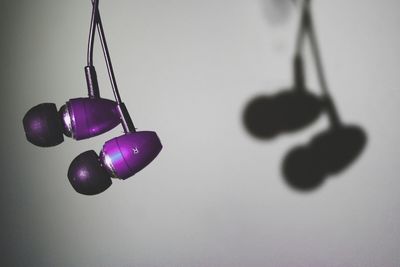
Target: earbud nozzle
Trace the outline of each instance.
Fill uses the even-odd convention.
[[[80,154],[71,162],[68,172],[68,178],[73,188],[79,193],[86,195],[93,195],[101,193],[111,186],[112,182],[110,177],[106,170],[102,167],[100,163],[99,158],[95,151],[91,150]]]
[[[30,109],[25,115],[23,119],[23,124],[27,140],[33,144],[42,147],[49,147],[57,145],[63,142],[64,139],[63,134],[63,128],[60,117],[55,104],[51,103],[44,103],[36,106]]]
[[[62,119],[63,129],[63,133],[68,137],[72,137],[72,120],[68,109],[66,104],[65,104],[60,108],[59,113]]]

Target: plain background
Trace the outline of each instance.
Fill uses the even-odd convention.
[[[284,135],[268,142],[253,139],[243,127],[242,112],[248,101],[258,94],[273,94],[291,84],[291,61],[299,9],[284,4],[278,11],[266,0],[145,0],[100,1],[101,11],[121,94],[139,130],[156,130],[165,147],[154,162],[140,173],[125,181],[116,180],[105,193],[92,197],[79,195],[71,187],[66,177],[69,164],[76,155],[90,148],[99,151],[105,141],[122,133],[121,127],[99,137],[79,142],[69,139],[57,147],[45,149],[36,147],[26,141],[22,126],[22,118],[27,110],[38,103],[53,102],[59,107],[69,99],[86,95],[83,68],[86,62],[86,46],[91,10],[90,1],[18,0],[1,0],[0,5],[1,54],[0,71],[2,137],[1,148],[1,228],[0,237],[2,266],[136,266],[140,267],[295,266],[395,267],[400,265],[400,178],[399,174],[400,54],[400,2],[396,0],[316,0],[313,6],[319,39],[333,97],[344,121],[361,126],[368,133],[368,144],[360,157],[353,165],[311,193],[300,193],[287,186],[281,176],[282,157],[294,146],[305,143],[328,126],[324,115],[314,125],[296,134]],[[103,96],[112,98],[100,47],[96,41],[95,63]],[[308,72],[309,83],[318,92],[312,67]]]

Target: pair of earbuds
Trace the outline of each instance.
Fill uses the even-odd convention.
[[[256,97],[246,106],[243,117],[246,128],[253,136],[262,139],[271,139],[281,134],[300,130],[314,122],[323,112],[327,113],[330,124],[329,128],[316,136],[307,144],[296,147],[289,152],[284,159],[282,169],[284,177],[288,184],[299,190],[308,190],[315,189],[330,175],[340,172],[354,161],[364,148],[367,138],[363,130],[358,126],[342,124],[332,98],[329,94],[318,47],[310,9],[310,0],[304,0],[301,17],[300,27],[297,39],[296,50],[293,62],[294,83],[292,87],[276,95]],[[302,51],[306,34],[308,34],[315,62],[320,85],[323,92],[322,96],[317,96],[308,90],[305,81]]]
[[[64,135],[77,140],[86,139],[103,134],[121,124],[124,130],[124,134],[107,141],[103,146],[99,154],[92,150],[81,153],[71,163],[68,170],[68,179],[74,189],[79,193],[87,195],[93,195],[101,193],[112,185],[111,178],[127,179],[135,174],[152,162],[162,149],[162,145],[156,133],[152,131],[136,131],[126,107],[122,101],[119,93],[106,40],[98,6],[99,0],[92,0],[92,14],[88,45],[88,63],[85,69],[85,73],[88,90],[88,97],[71,99],[58,110],[54,103],[42,103],[30,109],[23,118],[23,124],[27,140],[33,144],[42,147],[56,146],[64,141]],[[96,71],[93,65],[93,51],[96,26],[102,47],[114,95],[116,101],[101,98],[98,84]]]

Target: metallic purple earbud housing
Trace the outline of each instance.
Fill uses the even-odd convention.
[[[123,179],[126,179],[138,172],[148,165],[159,153],[162,149],[162,145],[156,133],[151,131],[144,131],[140,132],[134,132],[128,133],[110,140],[105,143],[100,154],[100,158],[103,165],[112,177]]]
[[[121,121],[120,114],[117,108],[117,103],[108,99],[98,98],[76,98],[74,99],[70,99],[60,110],[64,126],[64,134],[78,140],[86,139],[106,132],[117,126]]]

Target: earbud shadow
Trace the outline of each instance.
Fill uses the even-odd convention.
[[[243,124],[248,133],[255,138],[261,140],[271,140],[282,134],[298,131],[314,122],[323,112],[327,114],[330,122],[329,128],[315,136],[308,144],[292,148],[285,157],[282,164],[282,172],[285,182],[293,189],[304,192],[312,191],[320,187],[328,177],[340,173],[350,166],[359,157],[367,143],[367,134],[361,127],[353,125],[346,125],[341,123],[334,103],[331,98],[318,97],[304,90],[295,87],[272,96],[264,95],[257,96],[248,102],[243,112]]]
[[[337,174],[343,171],[351,165],[356,160],[363,150],[366,144],[367,140],[366,134],[360,127],[351,125],[351,126],[346,125],[338,128],[333,128],[319,134],[310,141],[310,143],[304,146],[299,146],[291,150],[286,156],[283,162],[282,169],[284,179],[288,185],[295,189],[302,191],[310,191],[316,189],[331,175]]]
[[[243,113],[243,123],[248,132],[253,136],[259,139],[271,139],[284,132],[295,132],[305,127],[315,121],[321,113],[322,109],[322,104],[319,98],[307,92],[294,89],[290,89],[273,96],[258,96],[251,100],[246,106]]]

